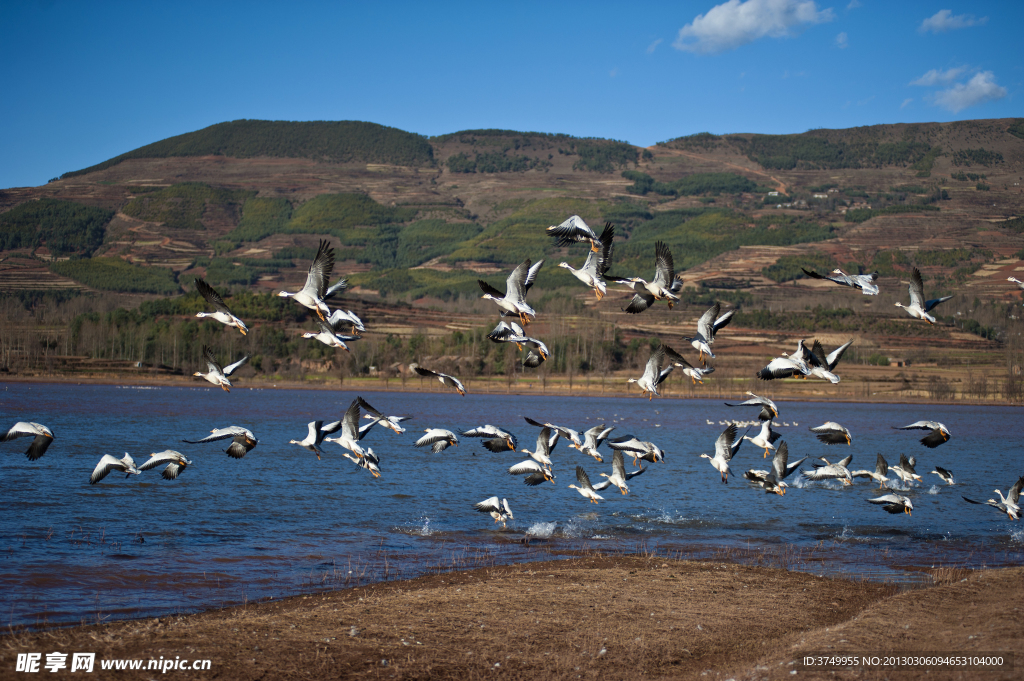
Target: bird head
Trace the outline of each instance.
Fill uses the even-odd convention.
[[[571,269],[572,269],[570,265],[569,264],[565,262],[561,262],[558,266],[562,268]]]
[[[283,290],[276,294],[280,297],[291,297],[293,294]]]

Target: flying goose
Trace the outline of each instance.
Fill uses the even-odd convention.
[[[804,457],[792,463],[788,463],[788,443],[781,441],[773,458],[772,470],[768,471],[756,469],[747,470],[742,476],[746,479],[759,484],[763,487],[766,493],[775,493],[784,495],[787,484],[783,481],[792,474],[808,457]]]
[[[778,439],[778,434],[772,432],[771,427],[771,422],[766,420],[761,422],[761,430],[755,437],[751,437],[744,435],[742,439],[751,441],[753,445],[764,449],[764,458],[767,457],[769,450],[775,450],[774,441]]]
[[[412,365],[416,373],[425,377],[436,377],[443,386],[454,388],[460,395],[465,396],[466,392],[465,387],[460,380],[452,376],[413,365]]]
[[[894,493],[890,493],[876,498],[866,500],[873,504],[882,505],[883,509],[891,514],[904,513],[908,515],[912,515],[913,505],[911,501],[908,497]]]
[[[916,463],[916,458],[912,456],[908,458],[906,455],[901,453],[900,458],[900,464],[895,466],[890,467],[890,470],[896,474],[902,481],[909,483],[916,481],[921,481],[922,477],[916,473],[915,467]]]
[[[230,457],[238,459],[242,458],[257,445],[259,441],[251,431],[239,426],[230,426],[225,428],[212,430],[211,434],[197,441],[183,440],[183,442],[194,444],[206,443],[231,438],[233,443],[225,450]]]
[[[923,420],[901,427],[896,427],[896,429],[906,430],[913,429],[927,430],[932,431],[927,435],[919,441],[928,448],[935,448],[949,440],[951,436],[949,429],[942,423],[933,421]]]
[[[747,394],[752,398],[740,403],[735,404],[727,403],[723,403],[727,406],[733,407],[740,406],[760,406],[761,410],[758,417],[760,421],[769,421],[778,416],[779,412],[774,402],[767,398],[758,396],[748,390]]]
[[[17,422],[7,432],[0,436],[0,442],[8,442],[21,437],[30,436],[34,438],[26,452],[27,459],[35,461],[44,455],[54,438],[52,431],[47,426],[33,422]]]
[[[593,486],[593,489],[599,491],[604,489],[611,485],[616,486],[623,495],[628,494],[629,488],[625,482],[643,473],[648,469],[643,467],[636,471],[628,473],[625,470],[623,454],[621,450],[616,450],[613,455],[613,471],[611,475],[604,473],[600,473],[606,480]]]
[[[580,449],[583,443],[580,437],[580,433],[570,428],[549,423],[541,423],[529,417],[524,417],[524,420],[531,425],[542,428],[549,428],[558,435],[570,441],[569,447],[573,448]],[[557,438],[553,437],[550,441],[550,446],[553,447]]]
[[[326,321],[329,317],[330,311],[324,300],[328,290],[327,286],[334,263],[334,251],[327,240],[321,240],[318,250],[309,268],[306,281],[302,289],[294,293],[280,291],[278,295],[282,297],[291,297],[299,304],[314,311],[320,319]]]
[[[228,377],[237,369],[249,361],[250,356],[246,355],[241,359],[234,363],[222,368],[220,364],[216,361],[211,349],[207,346],[203,346],[202,351],[203,356],[208,366],[208,373],[195,372],[194,376],[203,378],[214,385],[220,387],[225,391],[230,392],[232,384]]]
[[[668,364],[663,370],[660,366],[664,363],[666,352],[663,345],[652,351],[643,374],[639,379],[629,378],[627,383],[636,383],[642,390],[642,395],[647,395],[651,401],[655,395],[659,395],[657,388],[675,368],[673,364]]]
[[[228,326],[235,327],[245,336],[248,330],[244,322],[231,312],[218,292],[211,287],[207,282],[200,278],[196,278],[195,283],[196,289],[205,300],[214,307],[216,311],[211,313],[205,312],[200,312],[195,315],[199,318],[209,317]]]
[[[565,262],[559,263],[559,267],[567,269],[578,279],[593,290],[599,302],[606,293],[606,284],[603,278],[611,263],[612,244],[614,237],[614,228],[611,223],[607,223],[599,239],[602,248],[591,250],[582,268],[578,270]]]
[[[343,323],[350,320],[342,316],[340,310],[337,310],[325,321],[318,318],[316,321],[319,331],[315,333],[311,332],[303,333],[302,336],[305,339],[315,339],[330,347],[339,348],[349,352],[346,342],[350,342],[360,340],[362,336],[341,334],[338,329]]]
[[[851,436],[848,429],[835,422],[829,421],[817,427],[808,429],[817,434],[817,439],[827,445],[842,444],[852,445]]]
[[[717,302],[706,311],[698,320],[696,336],[690,337],[684,337],[699,353],[699,359],[703,364],[705,355],[714,359],[715,357],[710,348],[718,331],[725,327],[731,320],[736,310],[731,310],[721,315],[721,303]]]
[[[694,367],[681,355],[667,346],[664,346],[666,355],[674,367],[681,368],[684,375],[690,377],[694,385],[698,384],[703,384],[703,377],[715,371],[714,367],[706,365],[699,369]]]
[[[1008,281],[1010,281],[1016,283],[1019,288],[1024,289],[1024,282],[1021,281],[1011,276],[1012,277],[1008,277]]]
[[[624,284],[634,291],[634,295],[630,302],[622,311],[632,314],[637,314],[647,310],[656,300],[667,300],[670,309],[681,298],[673,291],[674,273],[673,259],[668,246],[664,242],[658,241],[655,245],[655,252],[656,258],[654,279],[649,283],[640,277],[629,278],[606,276],[609,281]]]
[[[546,229],[547,234],[556,238],[558,246],[568,246],[574,243],[586,241],[590,242],[592,252],[597,252],[601,249],[597,246],[601,239],[586,223],[579,215],[573,215],[557,226],[551,226]],[[609,225],[605,225],[607,230]]]
[[[888,463],[881,453],[877,453],[876,466],[875,471],[863,470],[850,471],[851,478],[856,477],[863,477],[870,478],[877,482],[880,490],[886,488],[885,483],[889,482],[887,475],[889,468]]]
[[[840,285],[848,286],[853,288],[862,290],[864,295],[878,295],[879,289],[876,283],[879,276],[878,272],[865,275],[849,275],[845,273],[840,269],[834,269],[830,275],[821,275],[816,272],[801,268],[807,277],[818,279],[828,280]]]
[[[118,459],[109,454],[103,455],[96,466],[90,477],[90,484],[96,484],[104,478],[112,471],[116,470],[126,473],[126,478],[133,474],[138,476],[141,472],[135,465],[133,458],[126,452],[123,458]]]
[[[298,445],[316,454],[318,460],[321,460],[321,451],[319,448],[326,434],[323,428],[323,420],[319,420],[308,423],[308,435],[302,440],[290,440],[289,443]]]
[[[373,407],[361,397],[356,397],[357,401],[362,409],[368,412],[365,417],[374,421],[373,425],[379,425],[394,431],[397,435],[406,432],[406,429],[400,425],[401,422],[409,419],[412,417],[398,416],[386,416],[381,412]],[[359,429],[361,435],[364,431],[365,426]]]
[[[354,456],[347,451],[342,451],[342,456],[348,459],[363,469],[368,471],[373,475],[375,479],[381,477],[379,465],[379,457],[376,456],[371,448],[368,448],[364,451],[362,456]]]
[[[357,331],[364,332],[365,328],[360,318],[350,310],[343,311],[337,308],[330,316],[328,320],[334,328],[339,328],[342,321],[348,322],[352,328],[352,334],[355,335]],[[347,281],[343,278],[333,285],[327,288],[321,299],[326,303],[329,300],[336,294],[340,293],[347,288]]]
[[[525,368],[538,368],[545,360],[545,359],[532,351],[528,351],[527,355],[522,359],[522,366]]]
[[[602,496],[598,495],[590,481],[588,476],[582,466],[576,466],[576,476],[580,486],[572,484],[568,485],[569,488],[575,489],[592,503],[597,504],[599,500],[604,500]]]
[[[534,452],[531,452],[524,448],[519,451],[530,454],[531,458],[542,464],[544,467],[550,468],[552,464],[550,457],[551,452],[557,442],[559,435],[557,431],[553,434],[549,427],[544,427],[539,432]]]
[[[664,461],[664,452],[658,447],[652,443],[647,441],[641,441],[633,435],[626,435],[608,442],[610,448],[617,451],[621,450],[633,457],[633,465],[640,466],[640,461],[646,460],[655,463]]]
[[[912,271],[911,280],[909,290],[911,302],[908,307],[899,302],[895,302],[895,306],[903,308],[911,317],[924,320],[931,324],[935,323],[935,318],[928,313],[939,304],[952,298],[952,295],[926,301],[924,300],[923,283],[919,270],[915,267]]]
[[[807,361],[811,368],[810,376],[813,376],[826,379],[833,383],[838,383],[840,379],[834,372],[835,368],[838,364],[845,352],[852,345],[853,339],[847,342],[826,355],[819,341],[815,340]]]
[[[771,380],[781,378],[787,378],[792,376],[796,373],[800,373],[805,377],[810,374],[811,369],[806,362],[789,357],[784,356],[774,358],[764,367],[756,373],[756,377],[761,380]]]
[[[546,360],[549,356],[550,352],[546,345],[538,339],[525,335],[521,326],[513,322],[509,323],[501,320],[492,332],[486,337],[493,342],[500,343],[516,343],[520,350],[524,345],[538,352],[542,361]]]
[[[430,428],[423,431],[427,434],[420,437],[414,444],[415,447],[421,447],[431,445],[432,453],[441,453],[449,446],[458,446],[458,437],[450,430],[438,428]]]
[[[504,294],[483,280],[478,280],[478,284],[484,294],[481,298],[492,300],[500,309],[502,316],[518,316],[524,326],[528,324],[531,317],[536,317],[536,312],[525,301],[526,295],[544,261],[542,260],[531,266],[531,260],[527,259],[513,270],[506,280],[506,290]]]
[[[835,463],[829,463],[826,459],[820,458],[826,465],[818,464],[813,464],[815,470],[811,471],[803,470],[802,475],[806,480],[814,481],[828,479],[840,479],[844,484],[848,485],[852,484],[851,474],[847,467],[852,461],[852,454]]]
[[[473,507],[479,512],[490,514],[496,523],[501,523],[503,528],[506,527],[507,519],[515,519],[508,504],[507,499],[503,498],[499,500],[498,496],[494,496],[485,500],[475,504]]]
[[[590,456],[598,462],[603,462],[603,458],[597,450],[615,427],[605,428],[604,424],[602,424],[591,428],[584,432],[584,444],[579,449],[581,452]]]
[[[192,461],[188,459],[182,454],[174,450],[167,450],[157,453],[151,453],[149,459],[144,461],[142,465],[138,466],[138,471],[145,471],[162,465],[167,464],[162,473],[163,478],[169,480],[176,479],[179,474],[184,471],[187,466],[192,464]]]
[[[985,502],[979,502],[965,497],[961,497],[966,501],[975,504],[990,505],[1002,512],[1007,513],[1008,517],[1013,520],[1019,520],[1021,516],[1021,510],[1019,504],[1019,500],[1022,489],[1024,489],[1024,476],[1021,476],[1010,489],[1004,498],[1000,490],[994,490],[999,496],[1001,501],[998,502],[991,498]]]
[[[497,453],[506,452],[510,450],[514,452],[518,446],[516,437],[511,433],[492,425],[488,424],[461,433],[462,436],[469,437],[490,438],[483,441],[482,444],[489,451]]]
[[[374,423],[369,424],[362,429],[359,428],[360,405],[358,396],[349,405],[340,423],[341,435],[335,438],[324,438],[324,441],[333,442],[350,451],[358,458],[365,457],[366,451],[358,442]],[[326,432],[335,432],[338,427],[338,423],[333,423],[322,429]]]
[[[510,467],[508,470],[508,475],[526,475],[524,483],[531,486],[535,486],[547,481],[554,483],[555,478],[550,468],[531,458]]]
[[[946,469],[936,466],[934,470],[929,473],[936,474],[945,482],[949,485],[954,485],[955,483],[954,477],[952,472]]]
[[[729,464],[734,454],[732,446],[737,434],[735,425],[729,425],[717,438],[715,444],[715,453],[714,457],[705,453],[700,454],[700,458],[707,458],[711,464],[720,474],[722,484],[727,484],[729,475],[731,471]]]

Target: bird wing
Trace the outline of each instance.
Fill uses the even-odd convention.
[[[935,422],[925,421],[920,421],[901,427],[896,427],[896,429],[906,430],[911,429],[933,430],[936,427],[932,424]]]
[[[801,267],[802,271],[807,277],[815,279],[827,280],[831,280],[829,276],[822,275],[814,271],[807,270],[806,268]]]
[[[614,227],[610,222],[605,224],[605,228],[599,238],[601,245],[600,256],[596,265],[596,275],[603,276],[610,266],[613,248],[614,232]]]
[[[494,496],[478,503],[474,504],[473,508],[480,512],[487,513],[494,511],[501,512],[500,501],[498,497]]]
[[[342,292],[348,287],[347,280],[341,279],[336,283],[328,287],[321,298],[325,301],[333,296]]]
[[[239,435],[243,435],[247,432],[244,428],[237,426],[232,426],[225,428],[212,430],[211,434],[197,441],[183,440],[183,442],[194,444],[206,443],[226,439],[233,438]]]
[[[1021,492],[1024,487],[1024,476],[1021,476],[1010,489],[1007,495],[1007,499],[1016,505],[1018,503]]]
[[[195,284],[196,288],[200,295],[217,310],[232,314],[217,291],[212,288],[207,282],[200,278],[195,278]]]
[[[487,337],[494,342],[503,342],[515,337],[523,337],[524,331],[521,326],[513,322],[499,321],[498,325],[489,333]]]
[[[249,355],[245,355],[243,358],[234,363],[227,366],[223,368],[222,372],[225,376],[229,376],[237,369],[249,361],[250,357]]]
[[[559,225],[547,227],[546,231],[549,235],[556,238],[558,246],[567,246],[575,242],[588,238],[596,238],[596,235],[580,216],[574,215]]]
[[[626,479],[626,474],[624,460],[624,456],[621,450],[616,450],[613,455],[612,467],[613,469],[613,474],[623,479]]]
[[[589,489],[594,490],[593,486],[586,472],[582,466],[576,466],[576,476],[577,480],[585,489]]]
[[[899,495],[893,494],[887,494],[876,498],[868,499],[867,502],[875,504],[898,504],[902,505],[902,499]]]
[[[806,360],[809,365],[824,368],[828,368],[828,360],[821,344],[818,340],[814,340],[811,351],[807,357]]]
[[[915,306],[924,309],[924,303],[923,281],[919,270],[915,267],[912,271],[911,280],[909,287],[910,298],[911,306]]]
[[[502,453],[516,450],[517,444],[514,437],[510,435],[510,438],[496,438],[484,440],[481,444],[490,451],[496,453]],[[510,442],[513,446],[509,446]]]
[[[414,443],[414,446],[419,447],[435,444],[439,442],[444,442],[446,447],[450,441],[449,432],[441,429],[431,429]]]
[[[360,436],[359,431],[359,421],[360,409],[359,398],[352,400],[342,419],[342,437],[347,438],[353,441],[358,441]]]
[[[123,469],[123,464],[121,460],[109,454],[105,454],[101,458],[90,477],[90,484],[95,484],[107,476],[111,470],[119,469]]]
[[[54,439],[44,434],[40,434],[36,436],[26,452],[26,457],[33,462],[43,456]]]
[[[884,456],[879,453],[878,452],[876,460],[876,473],[883,477],[887,475],[889,468],[888,464]]]
[[[659,285],[664,288],[668,289],[675,277],[673,259],[669,248],[666,243],[660,241],[655,244],[656,254],[655,274],[652,283]]]
[[[826,356],[827,367],[830,371],[834,369],[841,359],[846,350],[852,345],[853,340],[851,340],[840,346]]]
[[[445,439],[433,443],[431,449],[433,453],[438,454],[442,452],[447,449],[450,443],[447,439]]]
[[[784,475],[777,479],[780,481],[791,475],[796,469],[806,461],[808,457],[806,456],[798,460],[787,465]]]
[[[930,448],[934,448],[948,441],[949,437],[945,432],[940,429],[934,429],[926,436],[920,440],[920,443]]]
[[[416,366],[414,369],[416,373],[421,376],[428,377],[439,377],[443,375],[431,370]]]
[[[836,465],[844,468],[849,466],[852,461],[852,454],[839,461]]]
[[[527,259],[514,269],[507,279],[507,291],[505,295],[505,299],[510,302],[517,303],[524,302],[526,293],[526,281],[529,275],[531,264],[531,259]]]
[[[636,293],[625,308],[622,308],[624,312],[631,314],[637,314],[647,310],[654,301],[654,296],[646,293]]]
[[[706,342],[712,340],[714,333],[713,326],[715,321],[720,313],[721,303],[717,302],[710,308],[699,318],[697,326],[697,333]]]
[[[788,444],[784,442],[780,442],[773,459],[773,472],[777,481],[780,481],[785,478],[788,465]]]
[[[544,261],[540,260],[529,267],[527,274],[523,283],[524,299],[527,292],[528,292],[534,283],[537,275]]]
[[[664,345],[662,347],[665,355],[670,361],[691,369],[694,367],[680,354],[668,346]]]
[[[925,302],[924,309],[926,312],[930,312],[933,308],[942,303],[950,299],[954,296],[950,295],[934,299],[932,299]]]
[[[729,462],[733,456],[732,445],[736,436],[736,428],[735,424],[730,424],[718,437],[715,443],[716,457]]]
[[[478,279],[478,284],[481,289],[484,293],[492,296],[496,298],[501,299],[505,298],[505,293],[502,292],[495,288],[485,281]]]
[[[172,450],[164,450],[166,451],[151,454],[149,459],[138,466],[138,470],[143,471],[149,470],[164,464],[171,463],[177,463],[182,460],[182,456],[179,452]]]
[[[507,470],[510,475],[518,475],[532,473],[540,473],[543,467],[536,461],[532,459],[529,459],[512,466]]]
[[[318,300],[322,300],[326,293],[329,278],[334,265],[334,251],[327,240],[321,240],[317,253],[309,268],[306,281],[303,287],[302,291]]]
[[[249,446],[245,434],[240,434],[235,436],[231,445],[227,448],[226,453],[232,458],[240,459],[244,457],[246,453],[251,450],[253,446]]]
[[[202,349],[202,353],[204,360],[208,363],[208,372],[220,372],[221,368],[213,354],[211,348],[208,346],[204,345]]]
[[[504,432],[492,425],[487,424],[483,426],[477,427],[466,431],[462,431],[461,434],[466,437],[499,437]]]
[[[652,352],[646,365],[642,379],[652,386],[656,385],[660,367],[664,361],[665,354],[663,346],[660,346]]]
[[[544,359],[539,355],[531,351],[529,351],[523,360],[522,364],[524,367],[535,368],[539,366],[544,362]]]

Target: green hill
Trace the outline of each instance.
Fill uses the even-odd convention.
[[[85,169],[65,173],[61,179],[106,169],[128,159],[203,156],[217,155],[238,158],[269,157],[304,158],[333,162],[368,162],[409,166],[431,166],[434,162],[432,148],[423,136],[373,123],[354,121],[317,121],[307,122],[239,120],[214,125],[201,130],[172,137],[139,148]]]

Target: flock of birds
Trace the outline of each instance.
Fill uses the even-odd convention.
[[[629,494],[628,482],[649,470],[641,462],[664,462],[665,452],[654,443],[627,434],[609,440],[613,428],[600,425],[582,431],[525,417],[528,424],[539,429],[534,450],[520,449],[515,434],[489,423],[460,433],[463,437],[482,438],[483,447],[495,453],[522,451],[530,457],[509,467],[508,475],[521,476],[529,487],[555,481],[552,453],[559,439],[601,464],[605,461],[599,449],[605,442],[612,451],[611,472],[598,474],[606,480],[594,485],[582,465],[575,465],[576,484],[568,485],[593,504],[604,499],[598,492],[613,486],[623,495]],[[599,236],[577,215],[546,229],[561,247],[590,242],[590,253],[581,269],[559,263],[603,300],[609,281],[626,286],[634,294],[623,311],[637,315],[663,300],[671,309],[683,284],[675,275],[671,251],[662,241],[655,244],[654,278],[609,276],[615,229],[609,222]],[[714,442],[714,455],[702,454],[727,484],[731,462],[745,440],[773,458],[770,470],[750,469],[742,477],[770,493],[785,495],[788,479],[808,457],[790,463],[788,446],[772,428],[780,410],[772,400],[748,392],[749,400],[726,406],[758,408],[759,432],[739,434],[736,421],[729,424]],[[377,425],[403,435],[406,417],[387,415],[356,396],[339,422],[310,421],[305,439],[289,441],[322,457],[324,441],[340,445],[343,456],[379,479],[381,459],[363,440]],[[297,292],[279,292],[314,312],[318,330],[302,336],[344,350],[366,330],[362,322],[352,311],[330,308],[327,302],[347,287],[345,279],[328,286],[334,263],[334,250],[323,240],[310,266],[304,286]],[[510,273],[504,292],[479,279],[484,299],[494,301],[502,318],[487,338],[497,343],[513,343],[526,352],[523,365],[535,368],[551,356],[544,342],[527,334],[525,328],[538,314],[525,301],[544,260],[532,263],[528,258]],[[659,395],[658,387],[677,367],[697,385],[715,368],[707,363],[717,334],[731,321],[734,311],[723,312],[717,302],[700,317],[694,336],[684,338],[699,355],[693,364],[664,343],[653,351],[640,378],[630,378],[650,400]],[[892,466],[878,453],[875,470],[850,470],[852,454],[834,463],[826,459],[801,473],[805,481],[839,480],[849,486],[858,477],[871,478],[886,494],[866,500],[890,513],[912,513],[913,502],[898,492],[923,479],[915,470],[916,458],[900,454],[900,464]],[[816,339],[809,350],[801,338],[794,353],[774,358],[755,375],[764,381],[797,376],[840,382],[836,368],[852,340],[827,354]],[[104,454],[89,477],[94,485],[116,470],[128,476],[163,466],[162,477],[173,481],[193,462],[176,450],[164,450],[138,465],[128,452],[121,459]],[[193,445],[231,439],[226,454],[240,460],[260,442],[250,429],[229,425],[197,440],[183,440]],[[42,457],[55,437],[49,427],[33,422],[18,422],[0,438],[0,443],[27,436],[34,438],[25,455],[32,461]],[[909,288],[910,304],[895,303],[913,317],[934,324],[930,311],[953,296],[925,300],[921,273],[914,267]],[[221,296],[202,279],[195,280],[197,290],[215,311],[197,313],[247,334],[247,325],[231,312]],[[248,361],[248,355],[223,367],[207,346],[202,351],[208,370],[194,374],[229,392],[232,373]],[[851,276],[838,269],[825,276],[805,269],[807,276],[858,289],[866,295],[878,295],[877,274]],[[1024,483],[1022,475],[1005,495],[982,502],[963,497],[967,502],[992,506],[1015,521],[1021,518],[1020,496]],[[446,428],[428,428],[413,444],[439,453],[460,443],[457,434]],[[942,423],[924,420],[898,428],[929,431],[920,443],[932,449],[950,440],[950,430]],[[853,445],[850,431],[834,421],[810,429],[826,445]],[[473,506],[503,525],[514,516],[507,499],[493,496]],[[414,371],[466,396],[467,390],[459,378],[412,364]],[[956,484],[951,471],[937,466],[931,471],[949,485]],[[630,456],[635,470],[627,471],[625,456]]]

